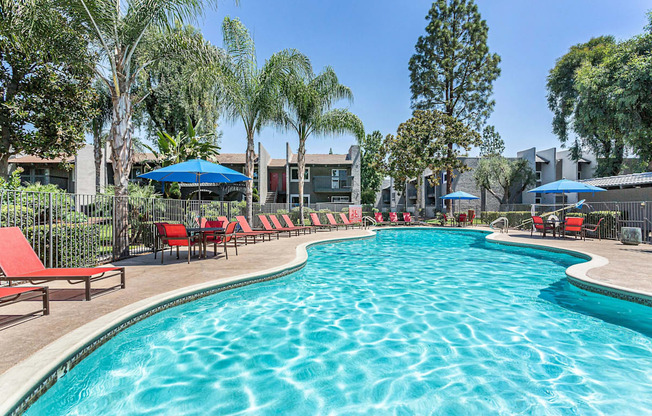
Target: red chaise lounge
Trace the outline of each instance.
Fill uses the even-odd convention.
[[[47,287],[2,287],[0,290],[0,306],[5,306],[17,303],[22,301],[26,301],[34,299],[42,298],[42,308],[37,310],[4,320],[0,324],[0,328],[35,315],[41,313],[44,315],[49,315],[49,292]]]
[[[322,229],[327,229],[331,232],[333,228],[337,229],[337,228],[336,224],[335,226],[330,224],[322,224],[319,217],[317,213],[310,213],[310,216],[312,224],[315,229],[315,230]]]
[[[0,280],[11,282],[18,281],[28,281],[32,284],[39,284],[44,282],[64,280],[71,284],[85,283],[85,300],[91,300],[91,283],[120,275],[120,284],[107,288],[103,288],[102,292],[119,288],[125,288],[125,267],[72,268],[46,268],[18,227],[5,227],[0,229],[0,269],[5,276],[0,276]]]
[[[340,213],[340,216],[344,224],[348,226],[356,226],[360,227],[362,226],[362,222],[361,221],[357,222],[353,222],[349,220],[345,213]]]

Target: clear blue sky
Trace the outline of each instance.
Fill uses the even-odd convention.
[[[254,35],[259,63],[283,48],[296,48],[309,57],[316,72],[328,65],[333,67],[341,82],[352,89],[355,99],[353,104],[342,103],[361,118],[367,131],[380,130],[383,134],[394,133],[398,125],[411,116],[408,63],[418,37],[425,32],[426,16],[432,1],[414,0],[331,0],[325,1],[303,0],[241,0],[238,7],[232,0],[221,0],[217,10],[208,11],[200,24],[205,37],[221,47],[221,22],[225,16],[238,17]],[[612,35],[621,40],[642,32],[646,22],[646,11],[652,8],[652,2],[640,0],[557,0],[535,1],[509,0],[477,0],[482,16],[488,23],[490,49],[502,57],[502,75],[494,84],[495,110],[489,121],[496,126],[506,143],[506,155],[514,155],[517,151],[534,146],[541,148],[557,146],[558,142],[551,132],[551,112],[547,109],[545,84],[547,74],[557,58],[564,54],[570,46],[600,35]],[[267,127],[257,137],[274,157],[283,157],[286,140],[295,150],[298,144],[295,135]],[[331,147],[335,153],[345,153],[356,140],[351,136],[312,138],[306,147],[309,153],[327,153]],[[244,132],[238,123],[221,120],[223,153],[245,152]]]

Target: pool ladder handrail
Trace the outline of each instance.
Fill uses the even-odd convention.
[[[495,225],[499,222],[500,222],[504,223],[502,227],[500,227],[500,232],[503,233],[503,232],[508,233],[509,227],[509,222],[507,217],[502,216],[498,218],[490,223],[490,228],[494,230],[494,225]]]
[[[377,223],[374,218],[373,218],[369,216],[364,216],[362,219],[363,224],[365,228],[369,226],[368,223],[370,223],[374,226],[378,225],[377,224]]]

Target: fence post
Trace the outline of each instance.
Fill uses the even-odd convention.
[[[48,235],[49,246],[48,249],[48,263],[50,268],[54,267],[53,266],[53,197],[52,193],[48,193]]]

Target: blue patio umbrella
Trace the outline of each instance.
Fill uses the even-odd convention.
[[[560,180],[543,185],[528,191],[528,193],[569,193],[592,192],[592,193],[606,191],[605,189],[580,182],[564,179]]]
[[[199,191],[199,200],[201,200],[201,183],[231,183],[251,180],[252,179],[236,171],[223,166],[200,159],[193,159],[184,162],[172,165],[139,175],[138,177],[164,182],[197,183]]]
[[[481,199],[478,197],[462,191],[458,191],[445,195],[439,198],[446,200],[470,200]],[[454,208],[453,210],[453,217],[454,215]]]

